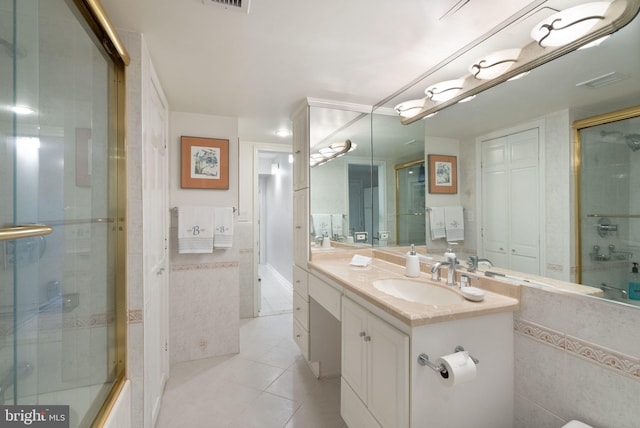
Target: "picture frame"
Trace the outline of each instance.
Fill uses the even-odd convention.
[[[181,188],[208,189],[218,189],[225,190],[229,188],[229,139],[206,138],[202,137],[181,136]]]
[[[428,155],[429,173],[429,193],[436,194],[457,194],[457,160],[456,156],[442,155]]]

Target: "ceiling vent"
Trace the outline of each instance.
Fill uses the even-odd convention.
[[[243,12],[248,14],[249,10],[250,0],[203,0],[203,3],[206,5],[221,7],[227,10],[231,10]]]
[[[576,84],[576,87],[586,86],[592,88],[597,88],[611,84],[616,83],[623,80],[629,77],[617,72],[611,72]]]

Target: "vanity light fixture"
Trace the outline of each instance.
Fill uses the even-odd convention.
[[[563,46],[577,40],[588,33],[597,23],[605,18],[605,14],[611,3],[610,1],[603,1],[599,2],[593,2],[580,5],[563,10],[547,18],[536,25],[531,32],[531,37],[542,47],[552,47]]]
[[[357,145],[352,143],[351,140],[348,139],[343,142],[338,143],[334,143],[326,147],[319,149],[317,153],[310,154],[310,167],[313,167],[321,165],[345,154],[356,149]]]
[[[411,117],[420,112],[424,105],[426,98],[421,98],[419,99],[409,100],[401,103],[395,106],[394,109],[401,117]]]
[[[426,97],[421,108],[416,107],[424,100],[413,100],[399,104],[394,108],[399,115],[402,124],[407,125],[421,119],[432,117],[435,113],[504,82],[522,78],[532,69],[584,46],[592,46],[603,41],[606,37],[627,25],[640,11],[640,0],[605,0],[592,2],[569,8],[554,14],[534,27],[530,34],[533,40],[520,48],[515,48],[498,51],[481,58],[469,67],[470,73],[455,80],[444,81],[431,86],[425,91]],[[508,25],[513,24],[525,15],[517,15]],[[387,99],[394,98],[396,94]]]
[[[463,79],[459,79],[455,80],[452,80],[440,82],[433,85],[426,89],[425,93],[428,99],[439,102],[446,101],[450,100],[456,96],[462,91],[464,84]]]
[[[516,63],[521,51],[521,48],[514,48],[497,51],[475,61],[469,68],[470,73],[477,79],[484,80],[494,79],[503,74]]]

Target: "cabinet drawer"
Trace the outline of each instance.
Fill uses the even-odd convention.
[[[327,284],[318,278],[312,275],[309,275],[309,296],[315,300],[325,309],[338,320],[341,321],[341,299],[342,293],[333,287]]]
[[[293,285],[294,291],[300,295],[304,300],[308,301],[308,272],[298,266],[294,265],[293,270]]]
[[[302,327],[308,330],[309,326],[309,309],[308,311],[309,306],[308,302],[303,299],[304,298],[294,291],[293,296],[293,311],[294,319],[300,323]]]
[[[293,325],[293,338],[296,343],[307,361],[309,358],[309,336],[308,332],[298,321],[294,320]]]

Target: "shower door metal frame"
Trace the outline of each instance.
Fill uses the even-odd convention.
[[[582,282],[582,237],[581,200],[581,145],[580,132],[584,129],[609,123],[640,117],[640,105],[639,105],[575,121],[572,126],[573,130],[573,177],[575,185],[574,200],[575,213],[574,222],[575,245],[574,249],[575,257],[575,271],[576,273],[575,282],[581,284]]]
[[[72,0],[78,14],[78,19],[86,24],[95,38],[96,43],[112,61],[112,80],[109,84],[110,95],[109,100],[109,116],[110,130],[113,140],[109,150],[109,204],[115,207],[116,218],[112,220],[116,238],[114,271],[115,285],[115,345],[107,358],[115,362],[115,376],[111,389],[103,403],[97,403],[98,410],[91,426],[103,426],[125,383],[126,349],[126,324],[127,318],[126,295],[126,178],[125,111],[126,101],[125,68],[130,62],[129,56],[98,0]],[[13,225],[0,230],[0,243],[23,238],[44,236],[53,232],[53,225],[39,224]]]

